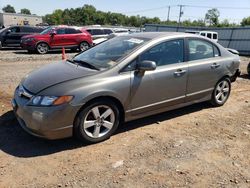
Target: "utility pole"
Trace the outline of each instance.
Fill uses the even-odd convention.
[[[183,13],[182,9],[184,5],[177,5],[180,7],[179,12],[179,18],[178,23],[177,32],[178,32],[180,25],[181,17],[183,14]]]
[[[167,20],[169,23],[170,10],[170,8],[172,7],[168,6],[168,13]]]

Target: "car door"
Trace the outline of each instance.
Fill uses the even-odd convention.
[[[159,44],[155,46],[143,53],[135,60],[138,63],[142,61],[147,60],[156,62],[157,68],[153,71],[147,71],[142,74],[135,70],[135,71],[131,73],[131,107],[129,111],[134,115],[156,110],[166,107],[173,106],[184,102],[185,100],[186,85],[187,81],[188,69],[187,63],[185,62],[184,47],[184,39],[176,39],[174,40],[166,41]]]
[[[17,27],[13,27],[9,29],[6,33],[4,38],[4,42],[6,45],[7,46],[18,46],[20,45],[20,41],[21,37],[20,38],[21,31],[19,26],[15,26]]]
[[[102,29],[92,29],[92,32],[91,30],[93,40],[100,38],[102,38],[106,36],[104,33],[104,30]]]
[[[220,53],[218,47],[214,44],[207,40],[196,38],[189,38],[187,40],[188,46],[187,44],[188,50],[188,60],[189,72],[187,88],[187,101],[198,100],[202,98],[207,96],[209,97],[215,85],[218,81],[223,75],[223,69],[222,71],[223,63],[223,58],[221,58]]]
[[[78,35],[83,32],[80,32],[82,31],[72,28],[66,28],[65,31],[66,32],[65,39],[67,43],[67,45],[73,46],[77,46],[81,41],[81,37]]]
[[[55,30],[55,34],[53,35],[51,35],[50,42],[50,46],[53,48],[58,48],[64,46],[68,45],[67,44],[67,40],[66,36],[67,36],[65,32],[65,28],[58,28],[56,29]]]

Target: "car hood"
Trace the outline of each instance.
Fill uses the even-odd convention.
[[[87,76],[93,75],[98,73],[100,71],[98,71],[73,64],[68,62],[62,61],[63,62],[54,63],[44,66],[41,68],[32,72],[25,77],[22,81],[21,84],[29,91],[34,94],[36,94],[41,91],[51,86],[67,81]]]

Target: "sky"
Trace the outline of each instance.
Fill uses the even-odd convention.
[[[89,4],[94,6],[97,10],[106,11],[116,12],[121,13],[128,15],[137,15],[151,17],[158,17],[162,20],[166,20],[168,13],[168,6],[171,6],[170,11],[170,20],[178,20],[179,8],[177,5],[187,5],[183,7],[183,13],[182,20],[191,19],[191,20],[198,19],[204,19],[205,15],[207,11],[211,7],[217,8],[220,12],[220,20],[228,19],[229,22],[240,23],[242,18],[250,16],[250,0],[125,0],[122,1],[118,0],[38,0],[40,1],[32,0],[0,0],[0,9],[8,4],[13,5],[18,13],[21,8],[27,8],[31,10],[31,13],[36,14],[42,16],[46,14],[52,13],[56,9],[61,9],[81,7],[85,4]],[[201,6],[203,7],[196,7]]]

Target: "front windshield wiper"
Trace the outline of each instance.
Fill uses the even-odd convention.
[[[84,65],[88,66],[86,67],[88,68],[100,71],[101,70],[97,67],[87,62],[80,60],[74,60],[76,59],[70,60],[68,59],[66,60],[72,63],[78,65],[82,65],[80,66]]]

